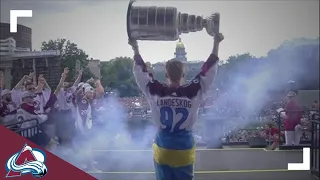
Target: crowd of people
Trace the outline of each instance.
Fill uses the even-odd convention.
[[[0,123],[24,136],[35,143],[50,150],[60,146],[71,146],[73,140],[72,137],[76,137],[81,142],[89,140],[85,130],[92,128],[93,114],[98,110],[103,108],[106,94],[99,80],[91,79],[85,82],[81,82],[82,71],[80,71],[74,82],[64,82],[68,75],[69,69],[65,68],[61,76],[59,84],[55,87],[50,87],[41,73],[37,78],[37,82],[33,81],[35,74],[31,73],[22,78],[13,89],[5,89],[4,84],[4,74],[0,71],[0,88],[1,92],[0,113]],[[236,125],[232,128],[232,124],[226,128],[226,136],[229,142],[246,142],[248,138],[260,136],[268,139],[271,137],[263,135],[266,129],[265,124],[273,128],[278,128],[277,108],[282,107],[282,99],[269,102],[262,111],[255,117],[245,117],[248,118],[254,118],[256,122],[260,122],[259,126],[256,126],[250,129],[240,129]],[[241,110],[241,101],[234,99],[225,92],[219,97],[212,98],[203,103],[200,113],[211,117],[218,116],[238,117]],[[117,98],[118,103],[129,113],[138,107],[145,109],[145,113],[150,113],[150,110],[147,99],[143,96],[138,97],[127,97]],[[308,131],[310,114],[302,113],[301,124],[304,129],[300,140],[310,140],[310,131]],[[197,131],[196,138],[199,143],[205,144],[201,132]],[[217,103],[221,106],[213,106],[212,101],[222,98],[223,102]],[[41,130],[31,133],[28,128],[36,127]],[[320,109],[317,101],[313,104],[314,110]],[[27,129],[27,131],[21,131],[21,129]],[[210,110],[206,112],[208,106]],[[269,125],[273,122],[273,127]]]
[[[123,97],[118,99],[120,103],[121,103],[123,107],[127,109],[129,111],[131,111],[138,106],[144,107],[148,109],[150,108],[148,108],[149,106],[147,100],[144,96],[137,96],[135,97]]]
[[[5,78],[3,72],[0,72],[0,81],[1,95],[0,110],[1,124],[25,137],[38,145],[50,150],[54,150],[58,145],[65,146],[70,146],[72,141],[72,137],[79,137],[79,143],[83,142],[89,139],[88,131],[92,126],[92,112],[97,108],[94,100],[104,96],[104,90],[99,80],[90,79],[86,82],[80,82],[83,71],[80,71],[74,83],[65,82],[68,75],[69,69],[65,68],[61,75],[60,81],[53,91],[42,74],[35,78],[35,73],[31,73],[25,76],[16,84],[12,90],[5,89],[4,84]],[[32,80],[37,78],[37,83]]]
[[[280,119],[280,127],[284,132],[284,125],[283,118],[278,119],[279,111],[284,105],[283,99],[278,97],[273,99],[265,105],[263,109],[259,113],[254,116],[246,117],[239,117],[239,113],[241,112],[241,102],[237,99],[233,100],[226,92],[218,99],[223,99],[223,102],[218,102],[219,106],[213,105],[213,98],[209,98],[203,105],[199,113],[202,115],[206,115],[212,117],[223,117],[227,119],[231,117],[236,117],[237,122],[231,122],[226,125],[224,135],[229,137],[229,142],[234,143],[243,142],[247,142],[248,139],[254,137],[259,137],[261,133],[265,128],[265,124],[271,124],[273,128],[278,128],[278,124]],[[129,112],[133,111],[136,107],[143,107],[149,109],[147,100],[144,96],[139,97],[119,98],[119,100],[128,111]],[[310,118],[311,118],[309,110],[316,110],[318,101],[315,101],[314,108],[305,110],[303,114],[302,113],[301,123],[303,130],[301,141],[310,141],[311,137],[310,127],[311,123]],[[254,124],[252,127],[249,123],[248,127],[239,127],[239,124],[248,124],[247,122]],[[201,129],[202,125],[201,124],[202,122],[200,117],[199,120],[198,125],[194,126]],[[199,139],[203,139],[201,131],[196,131]],[[243,120],[243,123],[238,122]]]

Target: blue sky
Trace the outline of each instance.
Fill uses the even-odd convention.
[[[275,0],[263,1],[189,1],[141,1],[136,4],[139,5],[176,6],[179,11],[199,15],[207,16],[214,12],[220,12],[221,16],[221,32],[225,35],[225,39],[220,46],[220,55],[221,59],[227,59],[229,56],[248,52],[256,56],[265,56],[269,50],[276,48],[286,40],[303,37],[308,38],[315,38],[319,36],[319,0],[285,0],[279,1]],[[9,22],[9,10],[20,9],[33,10],[33,18],[19,18],[18,23],[31,27],[33,32],[33,48],[39,51],[42,41],[59,38],[65,38],[71,40],[88,53],[90,57],[104,61],[120,56],[132,56],[132,51],[130,47],[127,43],[126,22],[126,13],[128,1],[124,0],[113,1],[103,0],[70,0],[66,1],[58,0],[1,0],[1,22]],[[182,35],[182,40],[186,47],[188,60],[205,60],[211,51],[212,47],[212,38],[204,31],[200,32],[192,33]],[[173,57],[176,42],[160,42],[144,41],[140,43],[141,53],[146,61],[156,62],[165,61]]]

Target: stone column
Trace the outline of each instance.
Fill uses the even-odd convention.
[[[9,67],[5,67],[4,70],[4,74],[5,80],[4,84],[6,89],[11,89],[11,80],[12,82],[11,68]]]
[[[36,87],[38,82],[37,81],[38,74],[37,76],[36,67],[36,60],[37,59],[33,58],[33,71],[35,75],[34,74],[33,81],[33,82]]]

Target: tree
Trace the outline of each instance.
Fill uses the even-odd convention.
[[[65,67],[69,67],[70,69],[70,73],[68,73],[75,76],[68,76],[68,81],[74,80],[77,74],[77,72],[75,72],[76,62],[78,61],[80,64],[80,69],[81,67],[84,71],[83,75],[83,79],[88,79],[92,77],[93,77],[93,75],[87,66],[88,62],[88,56],[85,52],[84,50],[78,48],[78,46],[74,43],[73,43],[68,40],[64,39],[58,39],[54,40],[51,40],[42,42],[42,45],[41,50],[59,50],[61,54],[62,66]]]
[[[228,59],[225,63],[220,63],[217,75],[213,86],[223,92],[232,90],[235,94],[241,92],[246,93],[247,90],[252,90],[249,88],[259,88],[254,90],[257,92],[264,91],[263,93],[270,91],[280,91],[285,88],[287,80],[293,80],[297,82],[297,88],[304,89],[317,89],[319,86],[319,39],[314,40],[298,39],[299,40],[288,41],[279,47],[271,50],[266,57],[257,58],[248,53],[231,56]],[[141,94],[141,92],[135,82],[132,72],[133,60],[127,57],[118,57],[109,61],[101,63],[102,84],[113,90],[117,90],[121,96],[135,96]],[[161,64],[152,64],[148,62],[146,64],[148,68],[154,75],[157,80],[164,82],[166,81],[165,74],[163,71],[154,71],[154,66],[161,66]],[[189,80],[196,76],[199,73],[200,69],[187,69],[184,79]],[[203,62],[199,62],[196,66],[201,67]]]
[[[314,40],[302,39],[296,39],[291,41],[287,41],[278,48],[270,50],[267,56],[259,58],[254,57],[248,53],[229,57],[226,63],[221,65],[216,78],[215,85],[221,86],[225,89],[228,89],[232,87],[237,89],[241,88],[241,84],[247,83],[251,80],[252,86],[263,86],[271,90],[275,90],[278,88],[284,88],[289,80],[295,80],[298,89],[319,89],[319,39]]]
[[[106,62],[102,62],[101,65],[102,85],[113,91],[117,91],[121,97],[126,96],[137,96],[141,93],[139,89],[136,84],[134,77],[132,73],[133,64],[133,60],[131,58],[127,57],[118,57]]]
[[[241,77],[245,78],[247,76],[251,76],[255,69],[255,67],[257,63],[257,59],[250,54],[248,53],[244,53],[246,54],[234,55],[236,56],[231,56],[227,59],[225,63],[221,63],[219,66],[218,72],[214,83],[216,87],[217,88],[221,90],[230,88],[230,86],[233,86],[233,81],[238,81],[237,76],[238,78],[241,73]]]
[[[148,71],[153,71],[153,67],[151,63],[150,62],[146,62],[146,64]]]

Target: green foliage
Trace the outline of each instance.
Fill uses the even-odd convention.
[[[85,81],[91,78],[96,78],[100,79],[100,77],[95,77],[95,76],[90,70],[88,67],[82,67],[83,70],[82,81]]]
[[[289,80],[293,80],[297,82],[297,88],[304,89],[319,89],[319,39],[309,40],[311,39],[296,39],[291,41],[287,41],[277,48],[269,51],[266,57],[257,58],[248,53],[231,56],[223,63],[219,63],[219,69],[215,80],[214,87],[222,90],[230,88],[235,80],[240,77],[244,80],[253,78],[263,72],[267,72],[276,81],[280,84],[284,84]],[[108,61],[101,62],[101,77],[102,85],[107,88],[106,90],[119,92],[119,96],[136,96],[142,94],[135,82],[132,72],[133,60],[128,57],[117,57]],[[84,70],[84,80],[94,76],[86,67],[88,62],[88,56],[83,50],[78,48],[76,44],[64,39],[48,40],[42,43],[42,50],[60,50],[62,54],[62,65],[71,69],[70,74],[76,75],[74,71],[77,59],[80,63],[80,65]],[[164,71],[157,72],[153,71],[153,65],[147,61],[148,70],[152,72],[157,80],[165,82],[166,80]],[[185,79],[190,80],[199,73],[199,69],[190,69],[186,71]],[[72,75],[71,77],[76,77]]]
[[[153,72],[155,79],[157,79],[157,80],[162,82],[166,82],[166,78],[165,73],[164,71],[155,71],[157,72]],[[187,73],[190,74],[192,73]]]
[[[270,51],[266,57],[257,58],[248,53],[238,55],[230,56],[224,63],[220,63],[218,73],[215,80],[214,87],[222,90],[226,90],[233,86],[236,79],[239,81],[240,76],[244,80],[252,79],[262,73],[267,73],[274,81],[279,83],[279,86],[272,85],[281,88],[280,84],[285,85],[288,80],[292,80],[303,83],[297,83],[299,89],[317,89],[319,85],[319,40],[297,39],[299,40],[288,41],[278,48]],[[103,84],[118,90],[122,96],[127,96],[136,95],[140,92],[136,85],[131,71],[132,67],[132,58],[120,57],[107,62],[102,62],[101,73],[103,78]],[[160,81],[165,82],[166,80],[164,71],[160,71],[154,72],[151,64],[147,63],[149,71],[153,72],[155,78]],[[194,78],[199,72],[199,70],[190,69],[186,72],[185,79],[188,80]]]
[[[121,97],[124,96],[137,96],[141,93],[137,86],[134,77],[132,73],[133,64],[133,60],[131,58],[127,57],[117,57],[117,58],[104,62],[101,63],[101,70],[102,82],[103,86],[108,88],[109,90],[113,91],[117,91]]]
[[[279,90],[290,80],[296,81],[296,89],[319,89],[319,40],[296,39],[298,40],[288,41],[276,49],[270,50],[266,57],[257,58],[247,53],[242,55],[230,56],[226,63],[221,65],[219,68],[215,83],[215,86],[219,87],[219,89],[227,89],[234,85],[233,82],[240,77],[244,80],[248,79],[252,79],[262,74],[267,75],[273,80],[272,83],[277,83],[277,85],[273,84],[269,85],[270,86],[278,87],[280,89],[273,89],[275,90]]]
[[[80,64],[80,68],[84,69],[83,78],[84,79],[88,79],[92,77],[93,77],[93,75],[87,67],[88,61],[88,56],[85,52],[84,50],[78,48],[78,46],[74,43],[70,42],[69,40],[63,39],[58,39],[54,40],[50,40],[46,42],[42,42],[42,45],[41,50],[59,50],[61,53],[62,66],[65,67],[69,67],[70,69],[70,76],[68,76],[67,80],[70,81],[74,80],[77,74],[77,72],[75,72],[77,60]]]

